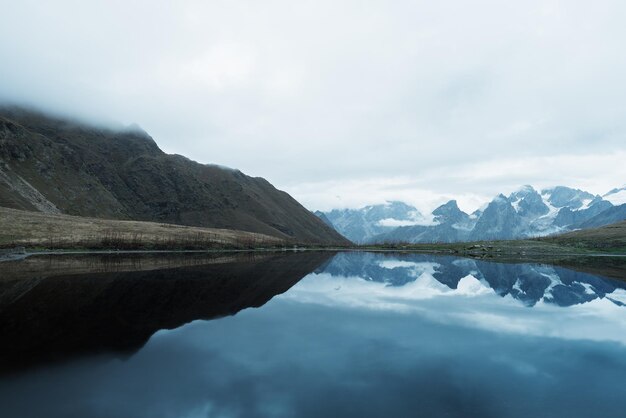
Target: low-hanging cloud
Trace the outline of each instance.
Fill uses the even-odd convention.
[[[205,163],[219,163],[265,177],[314,209],[358,205],[391,199],[436,203],[453,196],[469,208],[487,197],[521,184],[565,184],[603,193],[624,183],[623,156],[625,152],[626,57],[623,53],[625,3],[617,1],[589,2],[536,0],[515,3],[492,1],[320,1],[286,2],[218,1],[138,2],[57,0],[46,2],[28,0],[3,4],[0,19],[0,98],[99,121],[137,122],[168,152],[176,152]],[[325,188],[331,181],[346,184],[395,184],[401,178],[407,187],[365,191],[346,187],[330,195]]]

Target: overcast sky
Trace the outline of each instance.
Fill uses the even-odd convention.
[[[140,124],[167,153],[179,153],[200,162],[227,165],[267,179],[312,209],[359,206],[391,199],[405,200],[424,210],[455,196],[463,209],[472,210],[499,192],[509,192],[526,183],[539,187],[563,184],[602,194],[626,182],[626,1],[450,1],[279,0],[259,1],[14,1],[0,0],[0,97],[90,119]]]

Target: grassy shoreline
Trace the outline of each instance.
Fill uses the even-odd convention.
[[[118,250],[194,250],[217,249],[240,249],[255,248],[260,246],[281,247],[291,244],[283,239],[267,235],[250,232],[225,229],[203,228],[151,222],[110,220],[24,211],[4,208],[0,208],[0,249],[19,247],[35,249],[49,249],[60,250],[64,249],[103,250],[113,249]]]
[[[453,243],[396,245],[368,245],[360,246],[359,249],[371,251],[405,251],[427,253],[465,255],[476,257],[532,256],[545,256],[564,255],[573,256],[577,255],[586,256],[626,256],[626,247],[583,247],[575,245],[561,244],[531,240],[513,240],[509,241],[484,241]]]
[[[201,228],[152,222],[108,220],[0,208],[0,258],[4,255],[18,252],[14,248],[22,248],[22,253],[79,252],[132,252],[231,251],[235,250],[262,251],[282,251],[295,248],[302,250],[329,250],[412,252],[462,256],[474,258],[511,259],[534,259],[588,256],[626,256],[626,222],[590,230],[577,231],[557,236],[522,240],[421,244],[393,244],[340,246],[332,245],[328,246],[290,241],[266,235],[236,230]]]
[[[42,249],[34,250],[22,249],[22,253],[3,256],[0,252],[0,269],[5,261],[16,261],[40,255],[53,255],[70,256],[93,255],[124,257],[129,256],[151,256],[163,254],[165,258],[176,256],[192,257],[197,256],[233,256],[238,257],[245,254],[262,255],[310,252],[332,252],[349,251],[360,252],[364,251],[386,253],[390,255],[416,253],[443,256],[471,258],[496,263],[516,264],[521,263],[543,264],[561,267],[589,274],[599,275],[604,277],[621,280],[626,280],[626,254],[608,254],[584,252],[572,253],[512,254],[503,253],[491,254],[485,253],[481,254],[443,251],[385,248],[387,249],[355,247],[346,248],[342,247],[306,247],[286,248],[229,249],[185,250],[49,250]]]

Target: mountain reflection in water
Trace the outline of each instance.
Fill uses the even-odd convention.
[[[123,255],[35,256],[22,261],[0,264],[3,273],[0,282],[0,369],[10,369],[38,361],[67,357],[78,354],[111,350],[131,353],[141,347],[157,330],[175,328],[197,319],[212,319],[234,314],[245,308],[261,306],[276,295],[285,291],[330,257],[331,253],[284,254],[276,253],[235,253],[207,255]]]
[[[408,416],[447,417],[622,417],[626,406],[626,306],[626,282],[541,263],[508,264],[454,257],[413,254],[344,252],[338,253],[306,253],[278,255],[270,254],[234,258],[206,257],[108,258],[104,261],[36,257],[26,262],[0,265],[0,338],[4,363],[11,371],[0,376],[0,404],[6,416],[35,417],[293,417],[341,416],[350,417]],[[48,349],[58,355],[46,357]]]
[[[444,292],[457,290],[457,293],[472,290],[465,288],[471,285],[477,291],[491,289],[493,293],[502,296],[509,296],[531,306],[539,302],[553,303],[562,306],[569,306],[606,297],[614,303],[621,305],[626,300],[625,283],[591,274],[551,265],[522,263],[510,264],[481,260],[444,256],[435,256],[420,254],[348,253],[339,253],[319,272],[338,277],[357,277],[365,280],[383,283],[387,286],[399,287],[411,284],[404,290],[417,288],[427,294],[433,291]]]

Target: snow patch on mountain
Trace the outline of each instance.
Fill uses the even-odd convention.
[[[549,211],[547,214],[542,216],[542,218],[550,219],[554,219],[557,215],[560,209],[550,203],[549,199],[549,195],[543,194],[541,195],[543,203],[548,207]]]
[[[553,289],[557,286],[563,284],[560,278],[557,274],[553,273],[546,273],[540,272],[539,274],[544,277],[548,278],[550,281],[549,285],[545,288],[544,293],[542,300],[549,300],[555,298],[552,294]]]
[[[526,294],[526,291],[521,288],[521,285],[522,283],[519,278],[518,278],[514,284],[513,283],[512,290],[522,294]]]
[[[583,210],[588,209],[590,205],[594,200],[595,199],[584,199],[580,202],[582,202],[582,204],[580,208],[576,209],[577,210]]]
[[[580,281],[575,281],[571,283],[573,284],[577,284],[583,287],[584,289],[585,294],[590,295],[595,295],[596,293],[592,285],[588,283],[578,282]]]

